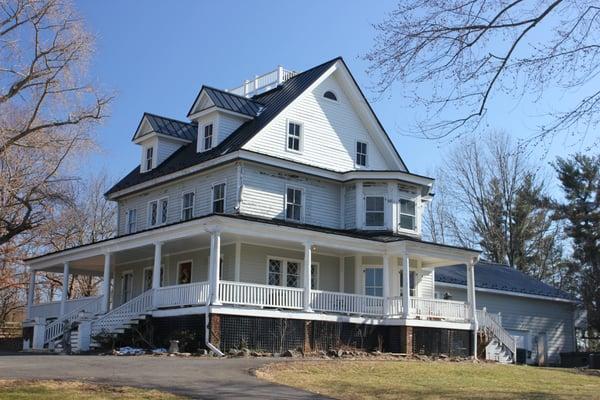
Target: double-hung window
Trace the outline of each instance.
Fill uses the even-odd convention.
[[[162,198],[164,199],[156,200],[149,202],[148,211],[148,224],[151,228],[160,224],[164,224],[167,222],[168,210],[168,198]]]
[[[384,196],[367,196],[365,199],[365,223],[367,227],[383,227],[385,222],[384,201]]]
[[[359,166],[366,166],[367,164],[367,143],[358,141],[356,143],[356,165]]]
[[[288,187],[286,193],[286,219],[300,222],[302,218],[302,190],[300,189]]]
[[[193,216],[194,199],[195,195],[194,192],[188,192],[183,194],[182,205],[182,220],[188,220],[192,218]]]
[[[152,147],[148,147],[146,150],[145,166],[146,171],[152,170],[153,166],[154,148]]]
[[[300,124],[292,122],[288,122],[287,137],[287,149],[293,151],[301,151],[301,141],[302,127]]]
[[[224,213],[225,209],[225,197],[226,183],[221,183],[213,186],[212,195],[212,213]]]
[[[365,295],[370,296],[383,296],[383,268],[365,268]]]
[[[410,200],[400,199],[400,219],[399,224],[401,229],[414,230],[416,229],[416,211],[415,202]]]
[[[212,148],[213,140],[213,125],[212,123],[204,126],[203,138],[204,144],[204,150],[208,150]]]
[[[129,209],[127,213],[127,234],[136,232],[137,220],[137,210],[135,209]]]

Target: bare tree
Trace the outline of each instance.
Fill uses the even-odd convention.
[[[67,201],[68,165],[75,155],[79,156],[94,143],[90,134],[93,127],[105,117],[105,109],[111,98],[102,94],[91,84],[86,81],[85,71],[93,49],[93,38],[85,31],[83,21],[76,15],[68,0],[0,0],[0,247],[20,235],[30,232],[43,224],[58,203]]]
[[[506,95],[521,99],[526,92],[535,101],[542,100],[549,86],[561,89],[580,88],[578,102],[571,108],[557,111],[548,110],[552,122],[539,127],[538,132],[529,140],[548,141],[559,131],[568,130],[580,137],[600,122],[600,90],[596,84],[586,87],[600,72],[600,4],[595,0],[402,0],[383,22],[374,26],[378,33],[374,48],[365,56],[371,65],[369,71],[378,75],[378,88],[383,93],[397,80],[410,93],[414,104],[424,105],[426,109],[425,123],[419,124],[418,131],[429,139],[453,138],[475,130],[484,120],[493,98]]]

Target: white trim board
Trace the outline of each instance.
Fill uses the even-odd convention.
[[[493,293],[493,294],[508,295],[518,297],[522,297],[535,299],[540,300],[551,301],[564,302],[576,304],[578,303],[578,301],[553,297],[516,292],[485,288],[476,287],[476,292]],[[434,286],[440,286],[445,287],[458,288],[466,290],[466,285],[448,283],[440,282],[434,282]]]

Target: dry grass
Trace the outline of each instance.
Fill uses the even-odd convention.
[[[75,381],[41,380],[30,381],[28,380],[0,380],[0,399],[5,400],[35,399],[62,400],[88,400],[111,399],[131,399],[174,400],[183,398],[177,396],[155,390],[148,390],[129,387],[120,387]]]
[[[579,399],[600,399],[600,377],[586,375],[565,369],[488,364],[405,361],[315,361],[313,362],[296,362],[271,364],[257,371],[257,376],[268,381],[287,385],[339,399],[376,399],[380,400],[403,399],[425,399],[430,400],[445,399],[527,399],[546,400]]]

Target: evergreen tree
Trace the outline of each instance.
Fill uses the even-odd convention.
[[[600,331],[600,156],[589,156],[582,154],[578,154],[568,159],[559,158],[554,166],[561,184],[565,199],[564,203],[555,203],[555,218],[565,221],[565,232],[572,242],[573,249],[571,265],[571,270],[578,273],[578,283],[580,296],[586,307],[589,327],[597,332]]]

